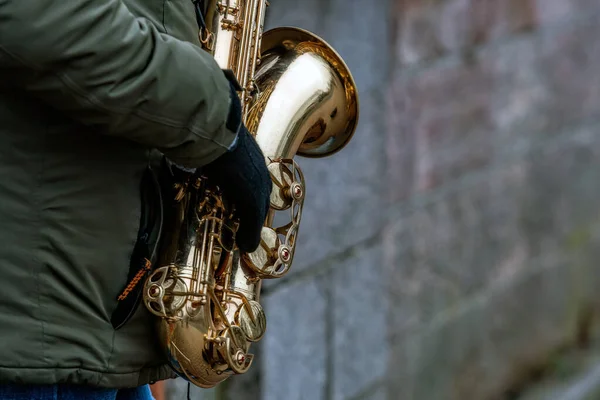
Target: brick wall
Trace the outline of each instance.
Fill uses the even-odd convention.
[[[361,103],[361,120],[356,136],[343,152],[322,160],[298,159],[306,175],[308,189],[295,264],[287,278],[266,284],[263,300],[268,318],[268,333],[259,346],[253,346],[258,355],[253,371],[220,387],[216,397],[231,399],[399,400],[509,399],[531,376],[552,361],[553,354],[585,337],[598,302],[600,220],[600,2],[594,0],[272,0],[269,10],[268,26],[297,25],[323,36],[345,58],[357,81]]]

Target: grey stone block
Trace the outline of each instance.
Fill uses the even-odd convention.
[[[529,260],[531,271],[524,271],[507,281],[497,283],[495,287],[434,319],[428,326],[410,333],[399,340],[391,356],[388,379],[389,398],[396,400],[418,400],[501,399],[504,391],[527,376],[528,370],[544,364],[552,352],[574,338],[578,308],[584,303],[578,293],[576,268],[557,255],[551,260],[542,260],[534,267],[535,261]]]
[[[537,14],[534,0],[499,0],[488,2],[458,0],[416,2],[406,1],[397,3],[396,11],[397,25],[397,46],[395,54],[398,65],[412,65],[422,63],[426,63],[450,53],[459,52],[467,48],[497,40],[535,25]]]
[[[331,400],[343,400],[353,398],[374,382],[380,380],[385,374],[389,352],[386,330],[388,317],[391,311],[388,296],[385,290],[386,274],[383,261],[381,242],[337,266],[326,279],[333,288],[333,297],[330,305],[333,315],[333,357],[332,362],[333,374],[332,378],[333,390]]]
[[[600,61],[600,46],[596,43],[586,45],[580,38],[600,34],[596,13],[590,13],[588,17],[577,19],[572,24],[563,25],[509,42],[504,45],[482,51],[480,60],[488,65],[496,82],[491,96],[494,113],[494,125],[497,131],[495,142],[498,156],[520,147],[526,146],[533,141],[541,141],[551,138],[553,134],[563,129],[569,129],[584,119],[599,118],[598,108],[600,97],[595,89],[600,83],[600,79],[595,72],[598,68]],[[519,59],[519,67],[515,69],[514,60]]]
[[[489,281],[520,268],[528,255],[520,229],[514,193],[521,191],[526,183],[521,164],[492,172],[470,186],[441,196],[421,205],[394,223],[390,230],[386,249],[388,257],[395,266],[387,283],[394,308],[390,321],[392,332],[399,332],[427,321],[442,310],[454,307],[468,296],[484,288]]]
[[[327,311],[324,282],[311,280],[282,288],[271,295],[262,299],[267,317],[267,332],[262,340],[263,350],[259,361],[261,370],[262,400],[314,400],[325,399],[327,355],[326,322]]]
[[[367,394],[359,399],[360,400],[386,400],[387,398],[387,392],[383,389],[385,388],[380,388],[378,389],[372,393]]]
[[[405,199],[418,192],[424,192],[454,181],[474,171],[490,167],[495,163],[502,163],[542,141],[551,139],[560,132],[578,125],[581,120],[590,120],[599,118],[600,97],[596,89],[600,84],[600,78],[597,73],[600,60],[600,47],[599,43],[587,44],[583,37],[596,36],[600,33],[596,14],[590,13],[589,17],[576,19],[570,24],[556,26],[479,49],[465,57],[459,54],[422,69],[407,70],[397,66],[392,70],[392,91],[389,111],[390,129],[387,145],[390,165],[397,164],[402,167],[390,169],[390,180],[395,182],[391,189],[393,200]]]
[[[573,349],[557,356],[552,368],[549,368],[548,374],[539,382],[535,382],[524,390],[518,400],[595,400],[600,398],[600,360],[598,342],[594,347]]]
[[[387,394],[386,389],[384,384],[380,382],[374,385],[367,390],[361,393],[354,397],[347,399],[350,400],[387,400]]]
[[[575,19],[580,16],[592,14],[600,9],[600,4],[595,0],[536,0],[536,10],[537,18],[540,24],[545,25],[559,23],[564,23],[569,20]]]
[[[274,1],[270,1],[270,6],[267,8],[265,22],[265,31],[276,27],[285,26],[299,27],[310,31],[320,35],[324,32],[324,16],[328,1],[318,0],[308,0],[300,2],[291,0],[278,0]]]
[[[595,134],[600,127],[593,125],[564,133],[553,141],[544,142],[545,146],[535,147],[522,157],[505,166],[482,173],[469,184],[457,185],[455,190],[443,191],[437,196],[433,194],[391,226],[386,250],[396,266],[389,280],[392,302],[399,305],[395,314],[391,316],[392,331],[399,332],[429,320],[439,312],[452,309],[469,296],[481,291],[497,280],[509,279],[528,268],[528,260],[557,252],[573,252],[572,247],[581,240],[592,241],[593,231],[597,225],[598,205],[600,198],[600,143]]]

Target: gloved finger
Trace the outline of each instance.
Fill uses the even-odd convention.
[[[251,202],[253,207],[242,207],[239,211],[240,224],[238,230],[237,239],[238,247],[244,252],[250,253],[255,251],[260,244],[261,232],[265,222],[269,208],[270,202],[266,201],[263,205],[258,202]],[[245,203],[246,206],[250,203]]]
[[[240,226],[237,235],[237,244],[239,249],[243,252],[247,253],[251,253],[258,249],[260,243],[262,227],[262,224],[253,223],[247,224],[240,223]]]

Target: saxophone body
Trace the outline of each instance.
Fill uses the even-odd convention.
[[[358,98],[355,83],[344,61],[327,43],[310,32],[297,28],[278,28],[262,33],[267,0],[211,0],[205,10],[206,27],[198,33],[204,49],[212,54],[221,68],[233,71],[242,89],[239,94],[243,104],[243,120],[264,153],[273,183],[270,211],[262,231],[260,248],[249,254],[241,253],[235,245],[236,222],[233,210],[215,186],[201,176],[176,180],[165,199],[163,230],[155,269],[144,282],[143,301],[147,309],[157,316],[158,336],[171,366],[177,374],[199,387],[211,388],[231,376],[247,372],[254,360],[249,347],[264,336],[266,329],[266,315],[260,303],[261,280],[281,278],[288,272],[293,261],[305,192],[304,176],[293,158],[297,155],[316,158],[331,155],[345,146],[354,134],[358,119]]]

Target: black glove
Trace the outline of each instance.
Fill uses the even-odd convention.
[[[227,125],[230,130],[237,129],[237,141],[234,147],[214,161],[202,168],[202,173],[213,183],[220,187],[226,199],[234,205],[240,223],[236,239],[239,249],[244,252],[254,252],[260,244],[260,234],[269,209],[272,183],[263,154],[255,140],[241,121],[241,105],[236,90],[235,82],[230,79],[232,103]]]

